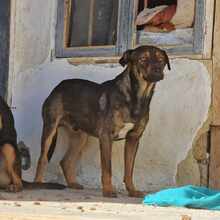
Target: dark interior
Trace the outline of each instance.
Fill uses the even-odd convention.
[[[118,0],[107,0],[109,1],[97,0],[92,1],[90,0],[72,0],[71,20],[70,29],[70,34],[69,45],[70,47],[85,46],[97,46],[110,45],[114,45],[116,41],[117,31],[118,4]]]

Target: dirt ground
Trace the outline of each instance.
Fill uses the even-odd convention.
[[[75,220],[73,219],[82,220],[92,220],[101,219],[105,220],[118,219],[124,219],[129,220],[133,219],[144,220],[220,220],[220,211],[213,212],[215,211],[198,210],[179,208],[163,208],[146,206],[142,204],[142,199],[132,198],[127,197],[125,194],[119,194],[117,198],[111,199],[102,197],[100,191],[92,190],[75,191],[70,189],[60,191],[56,190],[47,190],[25,191],[16,194],[10,193],[0,192],[0,220],[45,220],[43,219],[52,220]]]

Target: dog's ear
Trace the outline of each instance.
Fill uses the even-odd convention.
[[[166,51],[163,50],[163,52],[165,56],[165,61],[168,67],[168,70],[171,70],[171,68],[168,55],[167,55]]]
[[[123,67],[129,63],[131,56],[131,54],[133,50],[129,49],[131,50],[127,50],[126,53],[125,51],[122,57],[120,58],[119,62]]]

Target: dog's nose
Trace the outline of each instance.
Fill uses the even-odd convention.
[[[139,118],[140,114],[140,110],[137,109],[133,111],[131,116],[133,116],[131,117],[135,120]]]

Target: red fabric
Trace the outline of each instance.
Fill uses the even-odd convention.
[[[175,14],[177,5],[171,5],[169,6],[162,11],[155,15],[147,24],[152,24],[150,25],[156,26],[164,24],[169,23]]]

